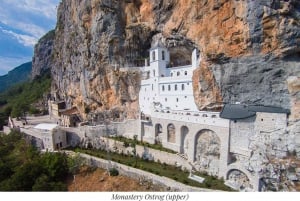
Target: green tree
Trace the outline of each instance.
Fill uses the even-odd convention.
[[[66,191],[67,187],[63,182],[68,174],[68,170],[67,155],[60,153],[48,153],[42,154],[37,151],[38,150],[29,144],[27,144],[21,133],[13,132],[11,134],[7,135],[0,134],[0,191]]]
[[[135,166],[137,166],[137,151],[136,151],[137,137],[139,136],[135,135],[134,134],[134,138],[132,144],[131,142],[131,147],[134,149],[132,151],[135,158]]]
[[[58,181],[64,178],[68,175],[68,168],[67,157],[65,154],[57,153],[53,153],[47,152],[41,156],[41,163],[46,170],[47,174],[51,180],[56,181]]]
[[[83,161],[83,160],[78,153],[72,157],[68,157],[68,164],[69,172],[73,174],[74,175],[75,175],[79,172],[81,165],[82,167]]]

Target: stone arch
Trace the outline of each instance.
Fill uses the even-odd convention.
[[[220,150],[221,142],[219,138],[215,132],[211,130],[207,129],[203,129],[198,132],[195,137],[195,147],[194,151],[195,161],[195,165],[198,170],[199,171],[203,171],[215,176],[218,176],[219,170]]]
[[[236,190],[243,191],[253,191],[253,186],[252,186],[249,178],[247,175],[247,174],[240,170],[236,169],[231,169],[227,172],[226,177],[226,185],[227,185]]]
[[[171,143],[176,143],[176,133],[174,124],[169,124],[167,127],[167,141]]]
[[[181,130],[181,137],[180,148],[180,152],[183,154],[187,154],[188,146],[189,146],[188,143],[187,136],[189,132],[189,128],[186,126],[182,126],[180,132]]]
[[[162,141],[161,140],[162,126],[162,125],[158,123],[158,124],[155,125],[155,144],[161,144]]]

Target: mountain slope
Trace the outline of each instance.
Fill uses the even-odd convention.
[[[2,92],[14,84],[26,81],[30,78],[30,74],[32,69],[32,62],[28,62],[19,66],[8,72],[8,74],[1,76],[0,77],[0,92]]]

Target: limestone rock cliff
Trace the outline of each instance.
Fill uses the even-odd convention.
[[[46,71],[50,69],[52,65],[53,62],[52,53],[54,42],[55,35],[55,31],[53,30],[51,30],[42,37],[35,46],[34,50],[34,54],[32,62],[32,68],[31,77],[32,79]]]
[[[84,118],[91,118],[102,121],[108,118],[112,119],[137,118],[138,112],[138,100],[139,84],[141,78],[139,72],[121,70],[120,67],[142,66],[152,43],[159,40],[170,50],[172,62],[176,65],[189,62],[191,53],[194,48],[199,48],[202,61],[193,74],[193,83],[195,102],[200,110],[219,110],[224,102],[238,102],[280,106],[290,110],[289,123],[287,133],[275,133],[275,140],[285,138],[284,145],[288,145],[287,151],[300,150],[299,130],[300,126],[300,48],[300,2],[296,0],[171,0],[89,0],[75,1],[63,0],[58,7],[58,18],[52,54],[53,64],[51,69],[52,73],[52,92],[57,99],[65,100],[69,107],[76,106]],[[257,141],[258,148],[253,149],[253,156],[245,161],[257,161],[256,153],[264,153],[259,157],[265,157],[272,152],[267,145]],[[39,63],[36,57],[34,63]],[[266,166],[271,163],[267,161]]]
[[[297,92],[290,92],[287,80],[291,77],[299,77],[299,54],[300,32],[300,3],[295,0],[284,1],[220,0],[209,1],[189,0],[185,1],[171,0],[166,1],[156,0],[129,0],[125,1],[103,0],[85,0],[80,2],[74,1],[62,1],[59,6],[53,57],[55,62],[52,72],[54,80],[52,89],[60,99],[66,99],[69,104],[78,106],[81,112],[90,111],[119,111],[118,117],[128,111],[136,114],[138,104],[139,76],[118,71],[119,67],[143,65],[143,59],[147,57],[152,41],[161,40],[171,50],[171,59],[180,58],[184,61],[189,59],[191,50],[195,47],[199,49],[201,53],[202,61],[199,67],[194,73],[194,86],[195,100],[198,105],[199,109],[218,109],[221,102],[235,102],[279,105],[292,110],[293,117],[299,116],[299,110]]]

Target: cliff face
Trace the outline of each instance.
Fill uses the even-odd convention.
[[[50,31],[41,38],[35,46],[34,50],[34,54],[32,62],[32,68],[31,77],[32,79],[46,71],[50,69],[53,63],[52,53],[54,42],[55,35],[55,31],[53,30],[51,31]]]
[[[200,50],[202,61],[199,67],[194,73],[194,85],[195,101],[200,109],[214,109],[219,108],[219,102],[241,102],[283,106],[291,110],[295,118],[299,118],[299,89],[292,84],[298,81],[288,82],[292,78],[299,79],[299,68],[300,20],[300,3],[295,0],[285,1],[221,0],[207,1],[189,0],[185,1],[173,0],[164,1],[160,0],[129,0],[125,1],[103,0],[85,0],[81,1],[62,1],[58,9],[58,18],[53,56],[55,63],[52,72],[54,80],[52,89],[60,99],[65,99],[70,105],[77,105],[83,115],[86,111],[115,111],[117,116],[124,115],[130,117],[134,117],[138,107],[139,75],[118,71],[118,66],[143,66],[143,58],[148,56],[147,51],[155,40],[160,40],[171,50],[171,58],[180,58],[184,61],[189,59],[191,50],[195,47]]]
[[[200,49],[201,62],[198,68],[193,72],[193,84],[195,100],[200,110],[219,110],[224,102],[238,102],[280,106],[291,110],[287,131],[272,133],[272,142],[260,140],[261,136],[255,137],[252,144],[252,155],[244,161],[240,161],[245,167],[252,166],[259,169],[264,166],[269,173],[276,169],[280,162],[268,161],[275,151],[279,159],[285,153],[296,151],[299,158],[300,148],[300,64],[300,2],[296,0],[188,0],[85,0],[77,1],[63,0],[58,7],[58,19],[53,46],[51,40],[43,40],[36,46],[33,64],[33,76],[38,74],[43,69],[51,66],[52,78],[52,92],[57,99],[65,100],[69,107],[76,106],[84,118],[102,121],[109,118],[116,120],[127,118],[136,118],[138,114],[138,100],[139,86],[141,77],[139,73],[122,69],[119,67],[143,66],[151,44],[159,40],[170,50],[171,62],[177,66],[190,61],[191,52],[195,48]],[[281,151],[275,150],[277,146]]]
[[[52,69],[53,81],[53,90],[59,99],[66,100],[69,105],[76,105],[83,115],[89,111],[100,112],[105,112],[104,116],[120,118],[124,115],[129,118],[134,118],[138,109],[139,75],[135,73],[123,72],[118,70],[118,66],[130,66],[135,65],[139,62],[138,58],[142,58],[146,56],[146,51],[150,46],[150,41],[153,34],[151,29],[147,26],[141,23],[133,24],[128,25],[127,20],[138,21],[132,15],[139,11],[137,2],[129,3],[114,1],[94,1],[87,0],[83,1],[63,1],[60,5],[58,11],[58,21],[56,30],[55,49],[54,47],[55,68]]]

